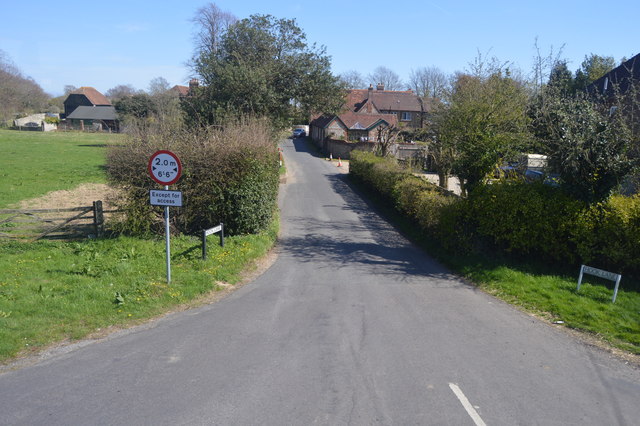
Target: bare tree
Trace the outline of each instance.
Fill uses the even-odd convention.
[[[140,93],[132,85],[128,84],[122,84],[114,87],[110,89],[105,92],[105,96],[113,103],[125,97],[134,95]]]
[[[216,54],[220,46],[222,38],[230,26],[237,22],[238,19],[230,13],[222,10],[214,3],[210,3],[198,9],[191,21],[199,30],[193,35],[194,43],[194,53],[190,65],[193,69],[197,64],[199,58],[206,57],[211,57]]]
[[[367,85],[361,73],[355,70],[351,70],[343,73],[339,75],[340,80],[344,83],[347,89],[366,89]]]
[[[150,98],[153,102],[155,111],[155,115],[159,118],[161,125],[175,125],[180,123],[182,118],[181,115],[180,102],[178,94],[170,91],[170,85],[168,81],[162,77],[156,77],[150,81],[148,91]]]
[[[152,96],[161,95],[167,92],[170,88],[170,84],[165,78],[161,77],[156,77],[150,81],[148,89],[148,93]]]
[[[425,98],[429,98],[442,99],[447,91],[447,87],[449,83],[449,79],[443,71],[436,67],[421,67],[416,70],[412,70],[410,74],[410,79],[409,83],[412,90],[419,96]]]
[[[386,157],[390,152],[391,145],[397,140],[399,134],[399,130],[396,125],[392,125],[386,126],[380,125],[376,130],[376,146],[377,154],[382,157]]]
[[[66,96],[75,91],[79,89],[76,86],[72,85],[65,85],[63,89],[64,95],[65,96]]]
[[[0,123],[7,121],[17,115],[21,115],[36,112],[43,112],[47,107],[49,97],[35,81],[29,77],[25,77],[13,63],[5,52],[0,49]]]
[[[546,84],[549,79],[553,69],[557,67],[564,62],[566,64],[561,58],[564,47],[564,44],[555,53],[553,46],[550,47],[549,52],[546,56],[542,56],[538,43],[537,36],[534,43],[536,54],[534,57],[534,61],[531,79],[533,83],[533,87],[534,93],[538,93],[541,88]]]
[[[390,69],[383,66],[376,67],[374,70],[368,77],[370,81],[374,86],[378,84],[384,85],[385,90],[401,90],[404,88],[404,84],[400,78],[395,72]]]

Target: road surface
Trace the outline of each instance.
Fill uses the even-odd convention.
[[[51,356],[38,364],[0,375],[0,424],[5,425],[372,425],[634,425],[640,424],[640,371],[465,284],[404,239],[353,191],[337,165],[311,155],[303,141],[288,141],[283,144],[289,175],[281,190],[282,230],[278,259],[263,275],[218,303],[163,318],[148,325]]]

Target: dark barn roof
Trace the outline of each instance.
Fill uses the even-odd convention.
[[[112,121],[117,120],[117,114],[115,108],[112,106],[78,106],[66,119],[91,120],[99,120]]]

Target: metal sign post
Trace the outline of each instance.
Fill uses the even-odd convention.
[[[156,182],[164,186],[165,192],[157,191],[150,191],[150,201],[152,205],[164,205],[166,253],[166,262],[167,284],[171,283],[170,244],[169,205],[182,206],[182,200],[181,193],[177,191],[169,191],[169,185],[176,183],[180,178],[182,170],[182,166],[178,157],[170,151],[162,150],[153,154],[150,158],[148,164],[148,171],[152,179]]]

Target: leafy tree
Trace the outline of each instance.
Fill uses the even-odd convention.
[[[612,114],[609,108],[595,104],[583,96],[569,97],[558,96],[547,100],[547,109],[544,117],[548,131],[549,160],[551,168],[559,172],[561,184],[565,191],[577,199],[590,203],[595,203],[606,199],[633,167],[633,163],[627,155],[630,145],[630,133],[619,110]]]
[[[552,139],[553,130],[548,127],[551,122],[550,115],[555,108],[554,105],[565,98],[574,96],[576,88],[572,73],[568,68],[566,61],[558,60],[552,68],[549,74],[548,82],[541,87],[531,98],[528,107],[528,115],[530,119],[530,129],[534,139],[532,147],[536,152],[549,155],[551,148],[547,142]]]
[[[386,90],[401,90],[404,88],[404,84],[400,78],[395,72],[388,68],[383,66],[377,66],[374,70],[368,77],[371,83],[374,87],[378,84],[383,84]]]
[[[575,93],[575,83],[571,72],[568,68],[566,61],[558,61],[551,70],[549,77],[548,86],[552,88],[559,90],[561,94],[566,94]]]
[[[331,74],[330,60],[323,48],[307,45],[305,35],[294,20],[277,19],[269,15],[254,15],[229,26],[222,36],[218,46],[199,50],[200,54],[193,60],[193,67],[204,85],[184,104],[184,109],[193,121],[206,124],[222,120],[229,115],[252,115],[269,117],[276,127],[285,127],[298,109],[307,116],[316,111],[337,112],[344,102],[342,88],[338,79]]]
[[[435,118],[438,133],[437,138],[443,150],[453,157],[452,171],[460,180],[463,191],[467,193],[483,182],[486,177],[502,159],[509,156],[527,138],[526,127],[527,122],[526,109],[528,94],[523,84],[505,75],[498,69],[487,75],[475,75],[461,74],[456,77],[448,104]]]
[[[576,72],[575,79],[575,84],[576,90],[582,91],[590,84],[617,66],[614,58],[610,56],[602,56],[591,54],[592,55],[586,56],[580,67]]]
[[[140,93],[129,96],[125,96],[116,101],[115,106],[117,112],[122,115],[138,119],[148,118],[156,113],[156,107],[150,96],[144,93]]]

